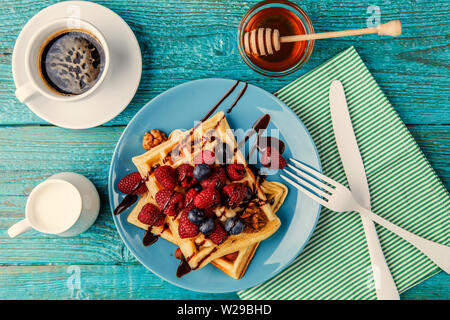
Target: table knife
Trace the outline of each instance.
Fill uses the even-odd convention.
[[[338,79],[331,82],[329,90],[329,100],[332,123],[335,137],[339,153],[345,172],[350,189],[355,199],[365,208],[370,209],[370,192],[363,163],[352,124],[348,108],[344,89],[342,84]],[[399,300],[399,294],[396,286],[383,254],[375,227],[374,223],[366,218],[361,216],[363,226],[368,246],[377,297],[380,300]]]

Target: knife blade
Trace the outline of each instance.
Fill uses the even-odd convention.
[[[351,120],[344,89],[342,84],[338,79],[331,82],[329,90],[329,100],[330,110],[334,134],[340,156],[350,189],[352,194],[359,204],[370,210],[370,193],[363,161],[359,149]],[[385,260],[373,222],[362,216],[361,217],[368,245],[377,296],[381,300],[399,300],[399,294],[392,276]]]

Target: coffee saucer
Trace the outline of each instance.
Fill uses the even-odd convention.
[[[31,18],[20,33],[14,48],[12,60],[12,69],[14,81],[17,88],[29,81],[25,66],[25,57],[27,44],[42,24],[52,20],[71,17],[78,18],[93,24],[101,31],[108,44],[110,52],[110,71],[106,78],[96,91],[85,98],[75,102],[63,102],[51,99],[44,96],[39,96],[29,100],[26,104],[37,116],[57,126],[74,129],[83,129],[98,126],[112,119],[125,109],[135,95],[140,81],[142,70],[142,58],[140,48],[134,33],[123,19],[113,11],[101,5],[85,1],[66,1],[49,6]]]

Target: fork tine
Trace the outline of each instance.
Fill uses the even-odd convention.
[[[318,187],[323,189],[331,193],[333,192],[333,189],[321,181],[316,177],[314,177],[308,174],[301,170],[290,164],[286,165],[298,174],[298,175],[304,179],[308,180],[309,179],[314,179],[314,181],[310,183],[315,183]]]
[[[310,189],[320,196],[326,198],[329,196],[329,195],[322,190],[318,188],[312,183],[302,177],[300,177],[289,171],[285,169],[282,171],[288,174],[307,188]]]
[[[324,206],[326,206],[326,201],[319,197],[303,187],[282,174],[279,176],[291,184],[299,190],[304,193],[315,201]]]
[[[316,170],[309,167],[305,165],[296,159],[290,158],[290,160],[303,170],[307,172],[317,179],[319,178],[324,181],[328,183],[333,186],[336,186],[336,182],[333,180],[327,177]]]

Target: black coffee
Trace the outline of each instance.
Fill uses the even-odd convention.
[[[64,95],[78,95],[87,91],[95,85],[103,72],[105,60],[104,51],[99,41],[87,31],[76,29],[72,30],[63,30],[49,37],[42,47],[39,58],[38,65],[43,79],[47,84],[49,88],[58,93]]]

